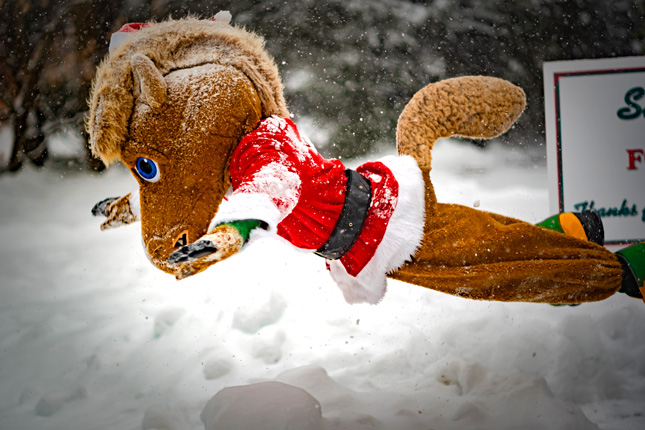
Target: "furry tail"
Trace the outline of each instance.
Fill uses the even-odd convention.
[[[526,98],[523,90],[507,81],[497,78],[481,76],[467,76],[440,81],[428,85],[416,93],[406,106],[398,119],[397,130],[397,149],[399,154],[413,156],[422,169],[431,169],[431,150],[434,143],[438,138],[454,136],[460,136],[481,139],[490,139],[507,131],[520,116],[526,106]]]

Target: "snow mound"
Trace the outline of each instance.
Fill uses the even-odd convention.
[[[234,365],[230,360],[224,357],[214,356],[215,357],[210,357],[204,362],[203,367],[203,371],[204,377],[208,380],[213,380],[221,377],[225,375],[231,371]]]
[[[235,311],[233,323],[233,327],[245,333],[252,334],[257,332],[262,328],[269,325],[277,323],[280,319],[287,305],[286,300],[280,295],[272,292],[266,300],[259,303],[247,303],[241,306]]]
[[[165,404],[163,405],[154,405],[147,409],[144,415],[141,427],[141,430],[181,430],[185,428],[186,421],[181,412]]]
[[[572,403],[562,402],[553,395],[543,378],[520,372],[495,372],[475,363],[469,363],[453,356],[436,363],[428,363],[429,371],[417,376],[417,383],[407,388],[417,394],[412,400],[407,393],[384,389],[362,392],[351,390],[331,378],[324,369],[318,366],[308,366],[288,371],[278,376],[277,380],[303,388],[317,398],[320,402],[327,428],[352,430],[357,429],[384,429],[413,430],[428,427],[459,430],[468,428],[513,429],[544,429],[557,430],[576,429],[581,430],[598,428],[586,418],[581,409]]]
[[[599,428],[587,419],[581,409],[572,403],[563,402],[554,396],[543,378],[516,371],[508,372],[491,371],[478,364],[451,357],[439,363],[428,363],[433,370],[420,377],[426,380],[425,388],[417,390],[413,401],[408,394],[385,389],[361,392],[347,388],[329,376],[325,369],[315,365],[292,369],[281,374],[273,381],[226,388],[217,393],[206,405],[201,416],[207,430],[263,428],[272,430],[293,429],[305,430],[332,429],[344,430],[379,429],[414,430],[431,425],[446,430],[473,428],[508,429],[593,430]]]
[[[543,378],[516,371],[508,372],[493,372],[476,363],[470,363],[454,357],[438,367],[437,380],[446,386],[447,390],[459,400],[450,404],[445,412],[456,425],[455,428],[475,428],[482,422],[488,423],[488,427],[500,429],[570,429],[597,429],[597,427],[587,419],[580,408],[573,404],[556,399]]]
[[[320,405],[316,399],[303,389],[275,381],[271,381],[243,386],[225,388],[208,401],[200,416],[207,430],[245,430],[252,429],[275,430],[322,430],[322,419]]]
[[[73,401],[82,399],[86,397],[86,391],[84,387],[79,387],[72,389],[68,389],[64,388],[53,391],[41,397],[35,407],[35,411],[38,416],[46,417],[58,412],[67,404]]]

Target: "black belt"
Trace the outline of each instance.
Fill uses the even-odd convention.
[[[361,232],[371,204],[371,186],[369,181],[359,173],[350,169],[346,169],[347,185],[344,204],[339,218],[327,242],[314,253],[325,258],[334,260],[340,258],[350,250],[359,236]]]

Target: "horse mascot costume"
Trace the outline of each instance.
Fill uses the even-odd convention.
[[[525,109],[524,91],[505,80],[480,76],[460,77],[431,84],[417,92],[400,115],[396,132],[398,156],[389,156],[348,170],[339,160],[324,159],[290,120],[277,67],[264,48],[263,38],[228,23],[230,17],[220,12],[213,21],[190,18],[151,24],[129,24],[113,36],[110,54],[98,68],[92,91],[87,127],[93,153],[108,164],[121,160],[138,180],[139,191],[98,202],[92,213],[107,217],[101,228],[105,229],[140,220],[143,243],[149,259],[157,268],[183,279],[241,251],[261,235],[272,235],[325,258],[330,274],[349,303],[377,303],[386,293],[387,277],[471,299],[569,304],[602,300],[620,291],[642,299],[644,247],[641,243],[614,254],[603,247],[602,221],[594,212],[559,214],[537,226],[512,218],[459,205],[437,203],[430,177],[432,144],[440,137],[458,136],[488,140],[508,130]]]

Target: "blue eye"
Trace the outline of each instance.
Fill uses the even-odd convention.
[[[137,172],[141,178],[147,181],[151,182],[155,182],[159,180],[160,174],[159,169],[156,163],[152,160],[143,157],[139,157],[136,161],[135,167]]]

